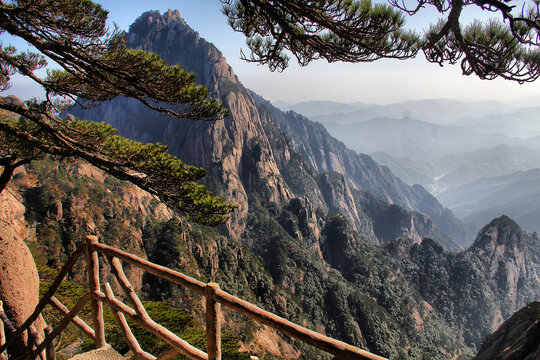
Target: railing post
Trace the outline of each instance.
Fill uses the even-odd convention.
[[[51,338],[52,328],[48,325],[44,330],[46,346],[46,360],[55,360],[56,358],[55,347],[53,343],[53,339]]]
[[[91,299],[93,319],[95,334],[95,344],[96,348],[100,348],[106,346],[104,327],[103,310],[103,306],[102,302],[97,300],[95,296],[95,291],[100,291],[99,268],[98,252],[92,250],[92,244],[98,243],[98,240],[96,236],[87,236],[86,240],[87,246],[88,275],[90,291],[92,295],[92,299]]]
[[[2,347],[6,342],[5,332],[4,325],[3,321],[0,318],[0,347]],[[0,353],[0,360],[4,360],[8,357],[4,354],[8,351]],[[3,312],[3,303],[0,299],[0,312]]]
[[[206,325],[207,347],[208,360],[221,360],[221,335],[220,320],[221,314],[220,305],[216,300],[216,292],[219,288],[218,283],[208,283],[205,290],[206,304]]]

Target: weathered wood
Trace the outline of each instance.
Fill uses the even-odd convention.
[[[69,324],[72,320],[93,297],[91,293],[86,293],[77,303],[73,308],[61,321],[54,329],[49,335],[49,339],[50,338],[52,342]],[[32,358],[34,358],[45,349],[47,342],[43,341],[32,354]]]
[[[344,360],[350,359],[371,360],[386,360],[386,359],[366,351],[332,338],[323,335],[295,324],[274,314],[268,312],[260,308],[255,305],[238,298],[219,289],[216,293],[216,301],[259,322],[263,323],[274,328],[303,342],[307,343],[320,349],[335,355]],[[188,288],[202,295],[205,295],[206,284],[181,273],[139,258],[136,256],[122,251],[109,246],[97,243],[92,245],[95,250],[111,257],[117,257],[134,265],[148,272],[180,285]]]
[[[169,347],[169,348],[158,356],[156,360],[171,360],[181,353],[174,347]]]
[[[339,358],[345,360],[351,359],[360,360],[386,360],[386,359],[335,339],[323,335],[293,323],[272,313],[266,311],[246,301],[240,299],[222,290],[217,290],[215,295],[217,301],[230,308],[245,315],[250,318],[274,328],[305,343],[312,345],[320,349],[335,355]]]
[[[18,338],[38,317],[42,311],[45,306],[49,303],[49,300],[54,294],[60,285],[64,278],[71,269],[80,256],[86,249],[86,243],[77,248],[75,252],[71,255],[66,263],[62,268],[57,276],[47,291],[43,296],[33,312],[25,322],[17,329],[13,335],[9,337],[4,345],[0,347],[0,353],[7,349],[7,348],[14,339]]]
[[[115,257],[132,264],[152,274],[187,288],[201,295],[204,295],[206,284],[198,280],[192,278],[186,275],[170,269],[166,267],[155,264],[131,254],[103,244],[98,243],[92,244],[92,248],[97,251],[108,256]]]
[[[38,332],[34,324],[31,324],[28,330],[28,336],[27,340],[29,349],[33,351],[33,350],[37,349],[37,347],[39,344],[39,337]],[[46,360],[46,355],[44,351],[42,351],[39,355],[39,359],[42,360]]]
[[[45,344],[46,358],[46,360],[55,360],[56,358],[56,354],[55,347],[53,341],[54,340],[51,336],[52,332],[52,328],[48,326],[44,329],[46,346]]]
[[[216,291],[220,289],[218,283],[208,283],[206,286],[206,291],[205,295],[206,299],[206,325],[207,351],[209,360],[221,360],[221,337],[220,318],[221,314],[220,305],[216,300]]]
[[[4,333],[4,340],[1,345],[1,349],[0,354],[4,354],[6,359],[8,358],[7,346],[14,339],[10,338],[18,331],[13,325],[5,313],[3,306],[3,301],[0,305],[0,322],[2,326]]]
[[[125,275],[120,261],[118,258],[108,257],[108,259],[111,264],[111,268],[113,273],[117,277],[118,281],[122,288],[124,292],[133,306],[136,312],[141,318],[146,320],[150,319],[142,303],[136,294],[131,284]]]
[[[99,264],[98,253],[93,250],[92,246],[98,243],[97,237],[93,236],[87,236],[86,240],[87,246],[88,276],[89,285],[91,294],[94,294],[96,290],[100,290],[99,269]],[[103,304],[95,298],[93,296],[91,302],[95,336],[95,344],[96,348],[100,348],[106,345],[103,314]]]
[[[14,334],[18,331],[17,330],[13,325],[5,313],[4,309],[3,308],[3,302],[0,308],[0,320],[4,325],[4,326],[5,333],[9,334],[10,337],[12,335],[10,334]],[[10,340],[6,339],[6,343]],[[8,344],[3,344],[6,345],[10,345]]]
[[[75,316],[72,320],[73,323],[87,335],[93,340],[95,341],[95,333],[93,329],[83,320],[79,317]],[[61,303],[56,297],[52,296],[50,300],[50,304],[59,311],[66,315],[68,314],[70,310]]]
[[[120,311],[129,316],[136,323],[177,349],[182,354],[192,359],[203,360],[208,360],[207,354],[183,340],[167,329],[151,320],[145,322],[133,309],[116,299],[110,291],[110,287],[105,287],[106,295],[96,292],[95,297],[102,297],[103,301],[106,301],[113,311]]]
[[[122,332],[125,340],[128,346],[133,354],[133,358],[137,360],[155,360],[156,358],[152,355],[144,351],[140,346],[137,340],[133,334],[125,318],[124,314],[120,311],[112,311]],[[113,298],[115,296],[109,283],[104,283],[106,293],[110,293]]]

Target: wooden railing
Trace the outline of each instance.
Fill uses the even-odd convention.
[[[181,273],[153,263],[121,250],[99,243],[96,237],[88,236],[86,244],[79,247],[68,260],[36,307],[32,315],[17,329],[9,328],[4,338],[4,325],[0,321],[0,359],[12,341],[26,332],[30,332],[33,324],[48,303],[65,316],[54,329],[47,328],[44,341],[28,345],[27,358],[32,359],[39,357],[54,360],[53,340],[72,322],[94,341],[97,348],[106,346],[105,331],[103,316],[103,304],[109,306],[113,313],[135,360],[143,359],[169,360],[180,353],[191,359],[208,360],[221,360],[221,305],[310,345],[334,355],[334,359],[385,360],[382,357],[300,326],[238,298],[220,289],[217,283],[204,283]],[[206,325],[207,353],[193,346],[151,319],[124,273],[121,261],[126,262],[147,272],[195,292],[206,299]],[[87,255],[89,290],[70,311],[54,295],[62,281],[83,253]],[[142,350],[126,322],[126,315],[134,322],[167,343],[171,347],[157,357]],[[108,261],[115,276],[131,306],[127,305],[117,299],[109,283],[100,284],[98,254],[103,255]],[[92,309],[93,328],[76,315],[90,300]]]

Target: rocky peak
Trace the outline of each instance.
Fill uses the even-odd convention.
[[[509,248],[510,247],[515,247],[519,249],[523,247],[524,233],[518,224],[507,216],[504,215],[494,219],[489,223],[480,231],[478,236],[472,246],[472,248],[482,251],[493,256],[501,247]]]
[[[281,176],[277,162],[278,154],[288,154],[286,141],[272,142],[267,133],[280,133],[273,121],[259,111],[252,97],[238,81],[231,68],[215,46],[203,39],[183,21],[177,11],[170,11],[164,14],[155,11],[144,13],[131,27],[126,39],[130,47],[156,52],[171,65],[177,64],[196,75],[196,81],[210,90],[210,95],[223,103],[230,113],[225,120],[214,122],[199,122],[172,118],[149,110],[143,105],[130,99],[116,99],[88,112],[78,108],[71,111],[75,115],[88,120],[108,122],[117,128],[120,134],[135,140],[149,142],[160,142],[168,146],[170,152],[192,165],[203,167],[209,171],[209,181],[220,186],[220,195],[239,206],[229,226],[229,235],[235,238],[243,232],[248,211],[248,194],[257,193],[265,201],[286,205],[293,196]]]
[[[198,33],[186,24],[177,10],[170,10],[162,15],[157,11],[144,12],[131,26],[127,35],[128,43],[130,47],[158,53],[169,65],[179,64],[188,71],[196,74],[198,82],[209,89],[213,97],[219,98],[226,93],[226,89],[219,89],[220,84],[232,84],[238,86],[238,81],[231,68],[226,62],[220,51],[210,43],[200,37]]]
[[[162,15],[158,10],[153,10],[145,12],[130,26],[129,31],[132,32],[137,31],[137,29],[144,25],[149,26],[157,26],[162,28],[165,27],[174,26],[180,24],[187,28],[187,25],[181,16],[178,10],[172,10],[170,9]]]
[[[502,216],[493,220],[482,229],[468,252],[474,254],[484,263],[489,279],[503,301],[503,317],[508,317],[516,308],[518,304],[523,303],[523,294],[535,294],[540,297],[540,289],[538,285],[540,281],[540,241],[537,237],[523,231],[518,224],[507,216]],[[533,287],[526,289],[524,284],[537,284]]]

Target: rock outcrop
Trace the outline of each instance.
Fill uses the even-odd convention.
[[[525,303],[531,300],[531,295],[536,294],[536,299],[540,299],[540,239],[536,236],[522,231],[518,224],[505,215],[493,220],[482,229],[474,243],[468,251],[481,259],[491,282],[491,286],[496,290],[496,296],[502,303],[503,318],[507,318]],[[530,284],[537,284],[537,287],[531,287]]]
[[[396,240],[386,245],[386,249],[400,262],[400,269],[427,302],[435,309],[445,315],[448,321],[461,327],[465,333],[465,340],[471,344],[477,343],[500,326],[504,320],[525,305],[540,298],[540,240],[537,235],[524,232],[515,222],[505,216],[493,220],[481,230],[472,246],[467,250],[456,254],[447,252],[436,242],[430,239],[425,239],[419,244],[407,239]]]

